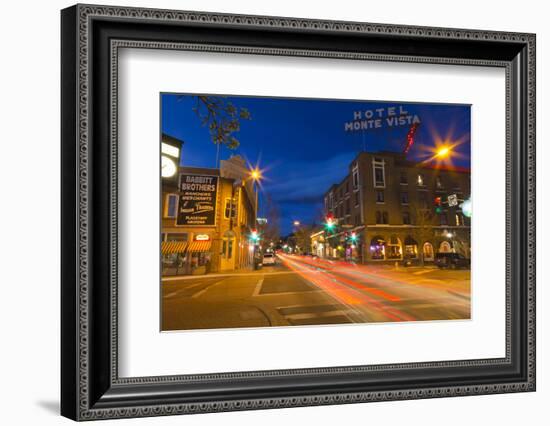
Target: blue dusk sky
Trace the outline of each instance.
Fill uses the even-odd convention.
[[[425,161],[433,157],[434,148],[442,143],[453,145],[451,162],[454,166],[470,168],[470,134],[471,118],[469,105],[428,104],[421,103],[250,97],[225,96],[225,101],[249,109],[251,120],[241,120],[241,130],[233,135],[240,141],[239,148],[232,150],[222,145],[220,159],[227,159],[232,155],[239,154],[253,165],[258,164],[264,175],[260,196],[260,217],[266,212],[261,209],[268,194],[281,213],[280,223],[282,236],[292,232],[293,220],[309,225],[318,218],[322,209],[323,195],[332,184],[340,182],[348,172],[348,166],[358,153],[364,150],[371,152],[384,151],[402,152],[406,144],[410,124],[390,125],[387,120],[393,112],[406,111],[411,118],[417,116],[420,122],[407,158],[414,161]],[[193,95],[161,94],[162,132],[183,141],[181,166],[216,168],[216,145],[211,141],[208,129],[202,125],[193,108],[195,102]],[[360,121],[379,119],[378,128],[371,120],[368,129],[355,131],[346,130],[346,124],[358,117],[357,112],[361,113]]]

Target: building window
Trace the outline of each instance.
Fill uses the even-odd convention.
[[[177,215],[177,211],[178,195],[176,194],[169,194],[166,196],[165,211],[165,217],[168,218],[175,218]]]
[[[440,176],[436,176],[435,180],[436,186],[437,189],[441,189],[443,188],[443,184],[441,179]]]
[[[464,216],[463,216],[459,214],[455,214],[455,222],[456,226],[460,226],[464,225]]]
[[[386,242],[382,236],[376,236],[374,237],[373,237],[370,243],[370,247],[369,247],[371,255],[371,259],[376,260],[384,260],[385,258],[385,246]]]
[[[432,243],[426,242],[423,247],[423,252],[424,260],[427,261],[433,261],[434,259],[434,251]]]
[[[406,205],[410,204],[409,203],[409,196],[408,192],[401,192],[401,204]]]
[[[348,198],[345,203],[345,214],[348,215],[350,214],[351,210],[350,203],[350,199]]]
[[[442,225],[448,225],[447,216],[445,213],[443,213],[439,215],[439,224]]]
[[[404,212],[403,213],[403,224],[406,225],[410,225],[411,223],[410,212],[406,211]]]
[[[376,191],[376,202],[379,203],[384,203],[384,191]]]
[[[231,198],[226,198],[225,203],[224,217],[227,219],[236,217],[236,208],[235,210],[236,205],[235,204]]]
[[[349,193],[349,180],[347,180],[345,186],[346,190],[346,194]]]
[[[420,207],[425,209],[426,207],[427,209],[427,192],[425,191],[419,191],[418,194],[418,198]]]
[[[388,260],[401,259],[402,257],[402,247],[400,239],[395,236],[391,236],[388,243],[386,246],[386,257]]]
[[[355,205],[356,207],[359,206],[360,202],[360,196],[358,191],[356,194],[355,192]]]
[[[374,187],[385,187],[385,164],[383,160],[379,158],[374,158],[373,161],[373,169]]]
[[[414,240],[411,236],[407,236],[405,239],[404,244],[404,252],[405,256],[411,258],[415,258],[415,260],[418,256],[418,246],[416,240]]]
[[[424,180],[424,175],[422,174],[418,174],[417,177],[417,185],[419,186],[423,186],[425,185]]]
[[[227,248],[227,259],[231,259],[233,254],[233,247],[234,241],[233,239],[229,239],[228,241]]]
[[[386,211],[376,211],[376,224],[388,224],[388,212]]]
[[[353,187],[356,188],[359,186],[359,180],[358,167],[356,164],[353,170],[352,174],[353,178]]]
[[[401,172],[400,175],[400,184],[403,185],[408,185],[408,177],[406,172]]]

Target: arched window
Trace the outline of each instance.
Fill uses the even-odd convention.
[[[423,253],[424,261],[433,261],[434,259],[434,251],[433,246],[431,243],[427,242],[423,244]]]
[[[396,236],[392,235],[389,240],[386,250],[386,258],[389,259],[402,259],[402,248],[400,239]]]
[[[439,252],[442,253],[448,253],[452,252],[452,249],[450,243],[447,241],[442,241],[439,247]]]
[[[376,260],[384,260],[386,256],[385,250],[386,240],[381,236],[376,236],[371,239],[370,246],[371,259]]]
[[[406,236],[404,244],[405,242],[404,252],[405,256],[409,257],[410,258],[417,258],[418,256],[418,245],[416,241],[410,236]]]

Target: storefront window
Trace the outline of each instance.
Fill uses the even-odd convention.
[[[386,243],[382,236],[375,236],[371,241],[370,248],[371,258],[374,260],[384,260],[385,258],[385,245]]]
[[[402,258],[402,254],[401,241],[396,236],[392,236],[389,241],[387,245],[386,254],[387,259],[400,259]]]
[[[433,261],[434,259],[434,251],[432,243],[426,242],[423,247],[423,252],[424,260],[427,261]]]
[[[416,258],[418,257],[418,247],[417,243],[412,237],[408,236],[405,239],[404,252],[405,257]]]

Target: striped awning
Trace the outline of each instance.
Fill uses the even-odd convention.
[[[191,252],[203,252],[210,251],[212,241],[194,241],[189,244],[188,251]]]
[[[167,254],[182,253],[186,250],[188,243],[184,241],[166,241],[161,243],[161,252],[163,255]]]

